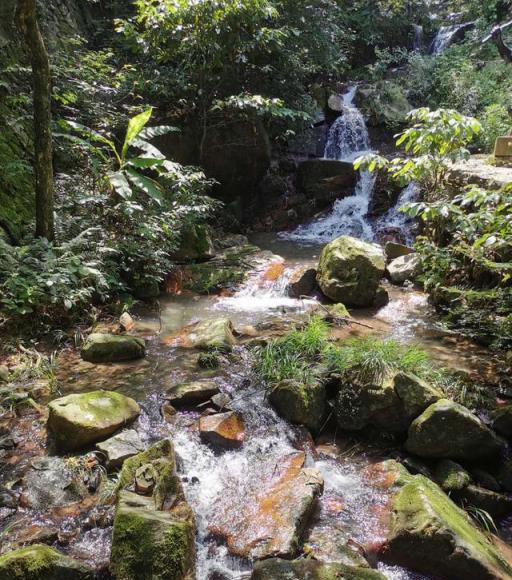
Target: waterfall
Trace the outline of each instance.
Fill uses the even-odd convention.
[[[375,229],[379,235],[399,231],[401,236],[406,244],[411,244],[414,239],[411,229],[413,223],[412,219],[402,212],[400,210],[404,205],[417,199],[420,191],[417,183],[413,182],[403,189],[396,203],[388,212],[378,219],[375,225]]]
[[[283,238],[313,243],[323,243],[328,242],[342,235],[350,235],[367,240],[373,240],[374,236],[373,229],[366,217],[374,188],[376,175],[362,170],[353,195],[336,201],[331,212],[327,215],[307,224],[301,225],[293,231],[280,234]],[[343,97],[344,107],[343,115],[336,120],[330,129],[324,155],[325,158],[351,162],[366,152],[370,152],[370,140],[364,117],[354,104],[354,99],[358,88],[354,84]]]
[[[413,50],[422,54],[424,46],[424,30],[421,25],[413,24],[414,33],[413,46]]]
[[[459,33],[461,38],[466,31],[475,26],[475,22],[467,22],[465,23],[441,27],[433,41],[429,52],[434,55],[440,55],[449,47]]]

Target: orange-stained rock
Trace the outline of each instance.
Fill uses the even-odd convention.
[[[285,266],[284,261],[276,261],[272,262],[263,275],[263,280],[266,282],[274,282],[278,280],[282,275],[284,271]]]
[[[220,514],[217,521],[209,528],[212,533],[226,541],[229,550],[233,555],[255,559],[274,557],[293,557],[297,551],[299,540],[308,524],[311,515],[314,509],[316,498],[323,492],[323,480],[321,474],[313,469],[303,468],[305,453],[299,452],[283,459],[282,470],[274,484],[268,489],[263,484],[258,496],[246,498],[245,508],[236,513]]]
[[[215,446],[227,449],[236,449],[243,445],[245,438],[245,427],[241,418],[235,412],[229,412],[202,417],[199,421],[199,425],[200,435],[202,440]]]

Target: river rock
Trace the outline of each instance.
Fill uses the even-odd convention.
[[[87,393],[70,395],[56,399],[49,404],[49,410],[48,427],[52,432],[59,449],[68,451],[81,449],[99,441],[106,439],[121,427],[132,423],[140,413],[140,408],[134,400],[119,393],[107,391],[94,391]]]
[[[81,355],[84,360],[94,363],[125,362],[141,358],[145,356],[145,341],[141,338],[131,336],[93,333],[86,340],[81,350]]]
[[[437,482],[445,492],[459,491],[468,486],[471,482],[471,476],[462,466],[455,462],[447,459],[446,459],[439,462],[436,467],[434,475]]]
[[[291,561],[275,558],[256,563],[250,580],[340,580],[344,579],[349,580],[385,580],[386,576],[377,571],[366,568],[362,568],[350,566],[340,563],[332,562],[323,562],[306,559]]]
[[[472,461],[494,457],[502,450],[503,444],[493,432],[475,415],[466,408],[450,400],[442,399],[427,408],[410,426],[406,443],[406,447],[409,452],[422,457],[435,458],[448,458]]]
[[[62,554],[49,546],[39,544],[35,544],[0,556],[0,580],[92,580],[94,576],[92,571],[79,562]]]
[[[374,304],[381,279],[384,275],[386,262],[383,249],[378,245],[365,242],[349,236],[343,236],[326,245],[321,254],[318,268],[317,281],[322,291],[327,297],[336,302],[341,302],[349,307],[368,307]]]
[[[220,318],[211,320],[205,320],[189,327],[186,331],[182,346],[190,348],[195,348],[207,350],[217,350],[229,352],[236,343],[233,326],[230,320],[226,318]]]
[[[115,470],[120,468],[125,460],[135,455],[144,450],[145,446],[137,432],[132,429],[126,429],[103,442],[97,443],[96,448],[104,459],[105,465],[108,470]]]
[[[464,506],[472,506],[485,511],[493,518],[500,519],[509,516],[512,512],[512,498],[505,494],[500,493],[475,485],[470,484],[461,491],[454,493],[454,498]]]
[[[129,332],[134,329],[135,325],[135,323],[132,317],[128,312],[124,312],[119,318],[119,322],[121,330],[125,332]]]
[[[455,505],[451,499],[433,482],[421,475],[402,477],[402,486],[392,499],[392,517],[390,530],[382,554],[383,559],[389,563],[403,566],[423,574],[439,576],[459,580],[474,578],[489,580],[504,580],[512,577],[512,552],[496,538],[481,531],[464,511]]]
[[[303,425],[315,433],[319,431],[322,425],[322,421],[324,417],[326,405],[326,394],[324,386],[320,384],[307,385],[291,379],[289,380],[283,380],[272,389],[269,396],[269,401],[276,410],[278,414],[293,424]]]
[[[412,421],[430,405],[444,396],[438,389],[414,375],[405,373],[399,373],[382,378],[377,384],[345,383],[341,385],[335,402],[335,412],[338,424],[344,430],[360,430],[370,425],[386,432],[403,432],[407,430]]]
[[[512,438],[512,405],[505,405],[497,410],[494,415],[493,428],[499,433],[504,436],[508,438]]]
[[[308,199],[315,199],[322,200],[326,198],[333,199],[333,193],[336,197],[352,195],[357,179],[357,175],[351,162],[319,158],[321,159],[309,159],[301,162],[298,167],[297,172],[297,185],[299,190],[307,195]]]
[[[199,429],[201,439],[215,447],[219,447],[225,449],[235,449],[239,448],[243,445],[245,438],[245,427],[241,418],[234,412],[228,412],[209,416],[201,417],[199,421]]]
[[[207,226],[200,224],[187,224],[182,228],[179,248],[171,255],[171,259],[176,262],[185,262],[203,261],[208,260],[214,257],[215,253],[214,247]]]
[[[316,504],[316,498],[323,492],[323,478],[317,470],[302,468],[304,461],[304,453],[296,453],[282,460],[276,468],[279,472],[278,479],[270,489],[264,489],[255,497],[248,498],[243,509],[236,513],[217,514],[218,522],[211,523],[210,532],[226,541],[230,553],[246,558],[259,559],[274,557],[292,558],[295,554],[301,538],[307,526]]]
[[[219,389],[216,383],[210,380],[199,380],[193,382],[176,385],[170,388],[166,394],[166,398],[175,408],[190,406],[194,406],[206,402],[219,393]]]
[[[176,463],[173,445],[169,438],[159,442],[143,452],[125,461],[118,480],[118,497],[114,522],[111,559],[111,568],[117,580],[132,580],[136,578],[148,578],[164,580],[184,580],[194,577],[195,555],[195,525],[193,513],[185,499],[181,483],[175,472]],[[142,494],[134,493],[141,476],[141,470],[151,474],[151,485],[143,487]]]
[[[407,281],[412,281],[418,276],[421,261],[417,254],[409,254],[397,258],[388,264],[387,271],[389,278],[393,284],[401,285]]]
[[[69,470],[63,458],[49,456],[37,458],[32,460],[30,469],[26,473],[22,482],[23,487],[22,502],[24,506],[43,511],[47,511],[55,507],[65,506],[82,500],[88,495],[86,487],[80,479]]]
[[[387,259],[391,262],[397,258],[411,254],[415,253],[414,249],[399,243],[390,241],[385,244],[385,251]]]
[[[316,287],[316,278],[317,272],[315,268],[304,266],[305,267],[300,267],[295,270],[290,277],[288,285],[288,290],[290,297],[299,298],[302,296],[308,296],[312,294]]]

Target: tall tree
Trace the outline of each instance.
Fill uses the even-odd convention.
[[[36,204],[36,236],[54,240],[54,200],[53,153],[51,123],[51,77],[48,53],[38,24],[36,0],[17,0],[16,18],[18,26],[27,46],[31,61],[33,93],[34,141],[35,159],[34,163]]]

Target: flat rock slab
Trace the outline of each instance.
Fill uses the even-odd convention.
[[[141,338],[131,336],[96,333],[92,333],[86,340],[81,349],[81,356],[86,361],[94,363],[124,362],[141,358],[145,356],[145,341]]]
[[[179,346],[183,348],[195,348],[205,350],[215,350],[225,352],[230,352],[236,343],[233,326],[230,320],[226,318],[218,318],[220,319],[205,320],[195,324],[190,325],[184,328],[176,335],[163,339],[164,344],[171,344]]]
[[[96,449],[100,452],[105,461],[105,466],[110,470],[120,469],[125,460],[144,450],[145,446],[137,432],[132,429],[124,430],[105,441],[101,442],[96,445]]]
[[[214,396],[219,394],[219,389],[216,383],[210,380],[201,380],[188,383],[179,384],[172,387],[167,391],[166,398],[175,408],[198,405],[208,401]]]
[[[464,162],[459,162],[452,165],[449,176],[449,180],[456,183],[473,184],[492,189],[498,189],[512,183],[512,167],[498,167],[487,164],[488,155],[472,155],[468,161]]]
[[[290,558],[294,556],[299,544],[299,540],[307,526],[311,515],[314,510],[316,498],[320,495],[323,489],[323,480],[321,474],[315,470],[302,468],[304,460],[304,453],[296,453],[283,460],[284,467],[276,483],[269,489],[262,490],[261,494],[255,498],[249,497],[243,509],[236,513],[219,514],[219,522],[211,525],[210,532],[226,541],[230,554],[246,558],[257,559],[276,557]]]
[[[119,393],[107,391],[94,391],[89,393],[69,395],[52,401],[49,405],[48,429],[53,433],[58,449],[70,451],[81,449],[107,438],[120,428],[133,422],[140,413],[140,408],[134,400]]]
[[[245,427],[241,418],[234,412],[227,412],[204,417],[199,420],[199,429],[201,439],[215,447],[219,447],[225,449],[235,449],[239,448],[243,445],[245,438]]]

